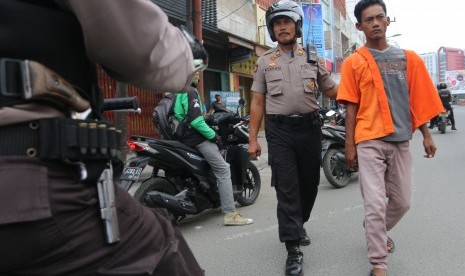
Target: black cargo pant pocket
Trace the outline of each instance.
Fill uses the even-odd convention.
[[[49,201],[48,182],[48,172],[46,166],[41,166],[33,161],[31,162],[13,159],[0,159],[0,225],[14,223],[34,221],[51,217],[51,210]]]

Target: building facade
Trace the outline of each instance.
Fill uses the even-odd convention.
[[[464,56],[464,50],[462,49],[447,47],[440,47],[437,54],[438,56],[438,69],[437,73],[438,73],[440,82],[446,82],[446,75],[448,71],[463,70],[465,69]]]
[[[420,54],[420,56],[423,60],[430,76],[432,80],[435,84],[439,83],[438,66],[438,62],[437,53],[433,52],[428,53]]]

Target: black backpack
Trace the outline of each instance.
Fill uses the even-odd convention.
[[[175,140],[177,137],[176,132],[179,122],[174,115],[174,107],[176,99],[176,95],[173,93],[165,93],[165,96],[162,98],[154,109],[152,116],[152,120],[155,127],[162,140]]]

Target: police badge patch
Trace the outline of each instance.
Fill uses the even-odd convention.
[[[277,65],[275,61],[275,57],[273,55],[271,58],[270,56],[270,61],[269,66],[272,67],[276,66]]]
[[[314,91],[315,89],[315,87],[316,85],[314,80],[311,80],[309,84],[310,89]]]

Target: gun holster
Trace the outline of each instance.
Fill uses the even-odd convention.
[[[73,86],[59,75],[40,63],[30,60],[26,60],[3,58],[0,61],[0,106],[8,106],[25,103],[31,101],[42,101],[49,102],[63,106],[67,106],[78,112],[82,112],[89,109],[90,105],[88,101],[81,96],[73,87]]]

